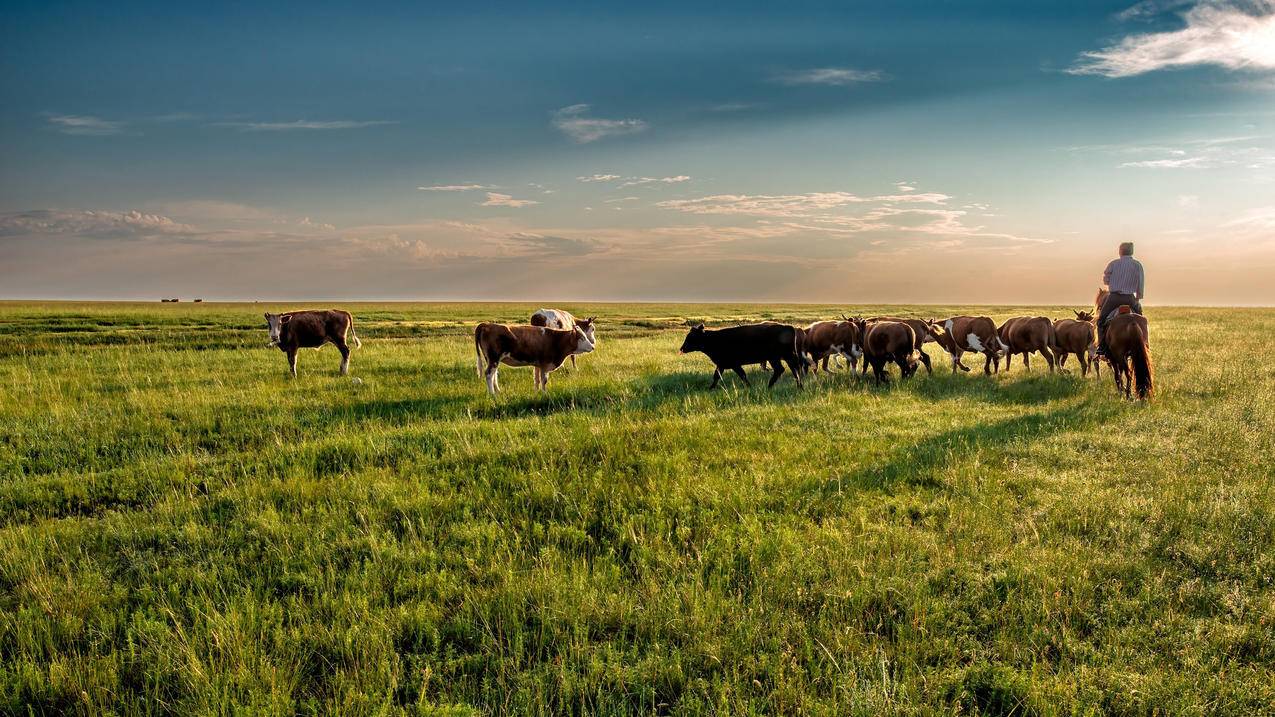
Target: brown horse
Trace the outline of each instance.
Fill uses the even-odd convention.
[[[1117,315],[1108,321],[1105,330],[1107,349],[1107,359],[1112,368],[1117,389],[1129,399],[1135,389],[1139,400],[1148,400],[1152,397],[1154,379],[1148,343],[1148,322],[1144,316],[1132,313],[1128,307],[1120,307]],[[1100,312],[1108,292],[1104,289],[1099,289],[1096,299],[1096,310]]]
[[[1074,353],[1082,371],[1082,376],[1086,376],[1091,365],[1098,376],[1099,364],[1093,357],[1096,351],[1096,334],[1093,314],[1085,311],[1074,311],[1076,319],[1059,319],[1053,322],[1055,333],[1053,351],[1058,360],[1059,368],[1063,367],[1069,355]]]

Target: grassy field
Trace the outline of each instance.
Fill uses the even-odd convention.
[[[1100,381],[1044,371],[953,375],[936,350],[936,374],[880,389],[842,374],[748,390],[727,375],[726,390],[708,393],[709,361],[677,354],[687,321],[814,320],[844,311],[1070,315],[1070,308],[678,305],[563,306],[599,317],[599,348],[574,371],[553,373],[548,397],[532,394],[530,369],[501,369],[505,394],[493,401],[475,371],[471,328],[478,319],[519,320],[533,305],[350,304],[363,345],[351,364],[362,385],[338,376],[335,349],[302,352],[299,380],[286,380],[283,353],[267,348],[262,311],[290,308],[255,304],[0,304],[0,713],[300,714],[1271,714],[1275,700],[1275,380],[1269,350],[1275,310],[1150,309],[1158,397],[1149,406],[1118,400],[1106,369]]]

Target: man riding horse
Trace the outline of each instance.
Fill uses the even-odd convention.
[[[1108,264],[1104,272],[1103,282],[1108,288],[1108,293],[1099,310],[1097,320],[1098,347],[1097,355],[1106,359],[1109,350],[1105,329],[1113,312],[1122,306],[1129,306],[1134,313],[1142,314],[1141,301],[1143,297],[1145,280],[1143,267],[1133,256],[1134,245],[1131,241],[1119,244],[1119,257]]]

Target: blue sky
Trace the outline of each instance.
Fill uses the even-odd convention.
[[[1275,262],[1275,2],[1265,1],[1151,2],[658,3],[274,4],[142,4],[6,3],[0,33],[0,297],[149,298],[172,295],[235,299],[378,299],[942,301],[1086,303],[1116,242],[1133,239],[1149,271],[1149,300],[1160,303],[1273,304]]]

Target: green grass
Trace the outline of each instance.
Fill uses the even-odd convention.
[[[1150,310],[1158,395],[1149,406],[1119,400],[1110,381],[1044,372],[952,375],[936,350],[936,375],[878,389],[843,374],[749,390],[727,375],[723,391],[708,393],[709,361],[677,354],[686,321],[813,320],[845,311],[1070,315],[1069,308],[613,305],[563,307],[599,316],[599,348],[574,371],[553,373],[547,397],[532,393],[530,369],[502,369],[503,396],[491,400],[474,368],[471,327],[480,319],[518,320],[535,306],[500,304],[349,305],[364,343],[351,364],[362,385],[338,377],[335,349],[302,353],[299,380],[285,380],[285,357],[264,343],[265,305],[0,304],[0,713],[503,714],[1271,714],[1275,698],[1275,373],[1268,362],[1275,310]]]

